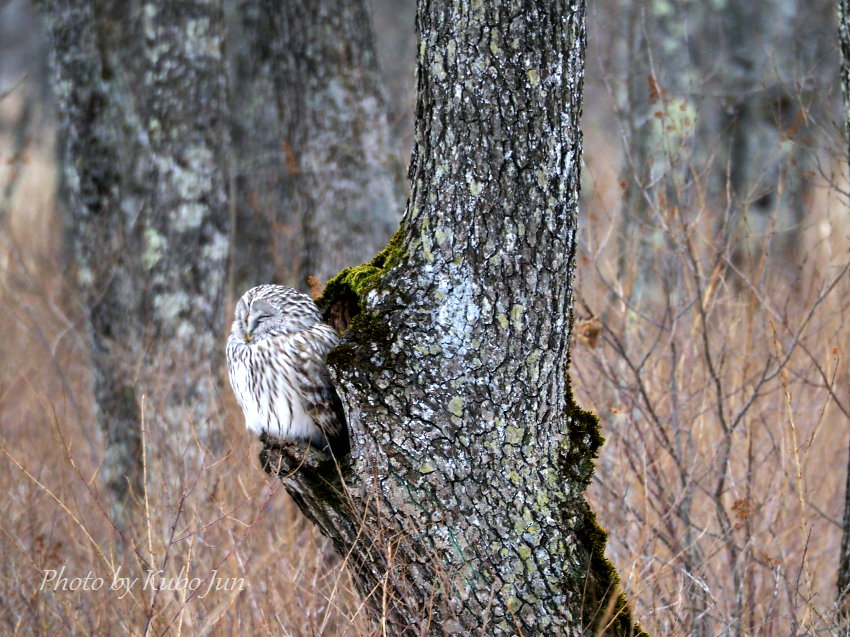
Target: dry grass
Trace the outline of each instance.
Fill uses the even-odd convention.
[[[98,481],[98,468],[103,456],[103,440],[94,422],[88,376],[86,341],[80,310],[62,271],[61,225],[52,200],[55,181],[51,127],[29,137],[18,154],[11,135],[1,139],[0,189],[13,182],[8,216],[2,220],[0,288],[0,360],[4,361],[0,373],[0,491],[0,553],[0,635],[112,634],[189,635],[275,634],[294,635],[371,634],[359,598],[329,545],[302,517],[276,480],[268,479],[257,462],[258,445],[242,432],[241,415],[229,391],[220,398],[220,416],[226,430],[226,451],[220,458],[209,455],[204,440],[195,441],[205,455],[203,466],[186,468],[169,447],[169,432],[143,420],[146,455],[147,493],[137,495],[139,516],[130,529],[116,526]],[[8,98],[0,103],[5,130],[15,129],[21,107]],[[108,590],[118,578],[139,578],[126,591]],[[150,572],[160,587],[172,578],[177,590],[160,590],[145,581]],[[42,584],[46,571],[62,569],[61,578]],[[73,581],[91,574],[88,585]]]
[[[830,160],[824,147],[816,153],[833,174],[815,171],[794,253],[777,248],[783,238],[773,227],[759,233],[743,224],[725,240],[717,225],[732,221],[698,197],[689,207],[676,208],[656,191],[647,193],[653,204],[639,231],[655,237],[655,246],[638,250],[620,235],[620,190],[611,168],[616,150],[593,154],[613,141],[589,134],[588,170],[593,186],[583,219],[577,311],[587,331],[601,331],[597,343],[580,338],[573,356],[573,377],[578,402],[599,414],[606,439],[590,496],[603,524],[611,530],[608,552],[616,564],[640,622],[651,634],[700,635],[839,634],[834,608],[846,474],[850,399],[847,369],[850,294],[846,202],[842,189],[845,160]],[[681,194],[701,191],[699,182],[675,183]],[[679,147],[672,152],[682,158],[688,151]],[[617,274],[617,262],[628,264]],[[814,166],[815,150],[807,159]]]

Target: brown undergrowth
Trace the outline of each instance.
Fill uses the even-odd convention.
[[[580,247],[576,313],[579,321],[573,355],[573,384],[578,404],[599,414],[605,439],[590,496],[602,524],[610,530],[608,548],[639,622],[652,635],[748,635],[839,634],[834,607],[846,473],[850,403],[847,368],[850,296],[844,145],[833,129],[834,154],[824,147],[806,149],[807,163],[798,166],[809,181],[800,226],[752,225],[753,215],[734,216],[751,202],[717,208],[693,166],[684,182],[670,175],[644,190],[649,213],[624,233],[620,207],[623,184],[602,152],[617,140],[589,132],[588,185]],[[673,148],[675,160],[687,160],[688,148]]]

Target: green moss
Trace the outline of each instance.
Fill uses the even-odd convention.
[[[593,414],[580,408],[574,401],[571,389],[568,385],[567,406],[567,414],[570,424],[564,447],[565,468],[569,473],[571,479],[578,480],[584,488],[591,482],[594,466],[594,461],[598,456],[599,449],[604,442],[604,438],[600,432],[598,417]]]
[[[648,635],[633,621],[630,608],[619,586],[620,580],[613,563],[605,556],[607,533],[599,524],[594,513],[583,496],[584,489],[592,478],[594,463],[604,439],[600,432],[599,421],[595,415],[580,408],[575,402],[568,376],[566,415],[570,424],[562,455],[561,469],[568,481],[576,481],[583,486],[570,512],[565,510],[565,515],[578,515],[581,522],[575,530],[576,537],[589,561],[589,570],[574,575],[587,579],[581,584],[585,594],[582,606],[582,616],[591,634],[595,634],[602,620],[607,626],[603,634],[621,637],[644,636]],[[617,596],[612,604],[612,594]],[[573,588],[566,583],[568,589]]]
[[[328,281],[322,295],[316,302],[324,314],[333,303],[342,301],[347,302],[351,300],[352,296],[357,300],[360,310],[364,310],[364,302],[367,294],[376,287],[380,278],[400,261],[404,251],[402,246],[404,229],[400,228],[390,240],[386,247],[368,263],[344,269],[334,277]]]
[[[585,590],[585,599],[583,603],[583,616],[595,632],[602,619],[608,627],[603,634],[627,637],[648,635],[634,621],[624,594],[620,590],[620,581],[614,565],[604,554],[607,540],[607,532],[599,525],[595,514],[586,504],[582,524],[576,532],[590,549],[590,573]],[[616,595],[616,600],[612,602],[611,595]]]
[[[342,333],[353,330],[358,336],[332,350],[328,356],[328,364],[337,368],[364,369],[363,348],[355,348],[353,343],[373,343],[381,346],[387,344],[390,338],[389,329],[383,317],[365,311],[367,294],[377,287],[383,276],[403,259],[404,251],[403,242],[405,229],[401,227],[391,239],[385,248],[367,263],[345,269],[328,281],[320,298],[316,301],[326,320]]]

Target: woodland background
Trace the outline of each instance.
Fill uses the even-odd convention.
[[[847,164],[835,4],[824,0],[630,2],[603,0],[589,3],[584,125],[585,147],[572,377],[578,403],[598,414],[606,437],[589,497],[609,535],[608,549],[639,623],[652,634],[737,635],[835,634],[840,633],[836,583],[842,541],[850,402],[847,368],[848,266]],[[114,523],[97,481],[104,443],[94,425],[86,344],[57,186],[55,104],[48,85],[46,29],[29,2],[8,0],[0,6],[0,332],[0,451],[0,547],[0,624],[8,634],[105,633],[122,629],[131,617],[164,617],[190,634],[368,634],[372,628],[348,576],[321,537],[256,463],[256,443],[243,432],[241,416],[227,385],[216,398],[225,428],[221,454],[195,471],[169,453],[168,431],[145,431],[147,472],[153,486],[144,498],[145,526],[132,538]],[[39,592],[42,569],[65,567],[83,577],[128,542],[175,576],[184,567],[197,574],[247,578],[247,591],[217,591],[203,599],[163,593],[157,601],[141,589],[119,601],[110,592]],[[414,2],[373,1],[372,21],[389,110],[391,151],[402,175],[413,141]],[[244,267],[274,267],[270,277],[306,289],[299,221],[291,211],[270,210],[258,194],[243,207],[273,229],[278,259]],[[273,141],[252,159],[234,163],[266,193],[274,188],[274,166],[286,167],[286,149]],[[222,348],[229,323],[221,317]]]

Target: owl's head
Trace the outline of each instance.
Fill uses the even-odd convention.
[[[294,334],[320,322],[321,315],[317,306],[310,297],[289,287],[277,285],[261,285],[248,290],[237,303],[231,333],[233,338],[246,343],[258,342],[273,337]]]

